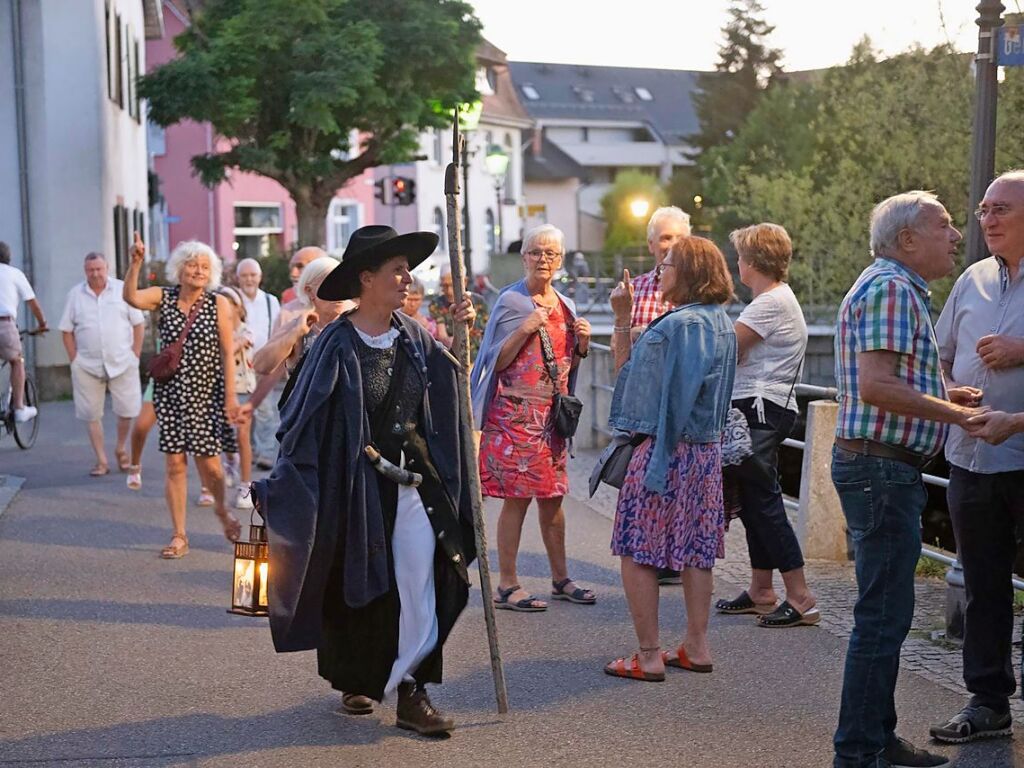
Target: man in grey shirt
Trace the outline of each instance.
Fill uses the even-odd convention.
[[[953,425],[946,444],[946,456],[951,466],[948,501],[965,581],[967,601],[964,623],[963,667],[965,683],[972,696],[967,706],[943,725],[931,728],[933,738],[950,744],[1011,735],[1010,697],[1017,688],[1010,657],[1013,620],[1013,591],[1010,581],[1017,552],[1018,530],[1024,531],[1024,434],[1016,434],[994,446]],[[975,214],[980,221],[987,246],[994,255],[972,265],[959,277],[936,325],[940,356],[948,386],[976,387],[979,403],[1001,411],[1024,412],[1024,280],[1020,271],[1024,253],[1024,171],[1010,171],[992,182]]]

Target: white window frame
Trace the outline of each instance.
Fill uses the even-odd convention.
[[[279,215],[279,220],[282,226],[274,227],[240,227],[234,226],[234,217],[232,221],[234,234],[242,236],[284,234],[284,214],[281,203],[277,202],[264,202],[236,201],[233,205],[232,211],[233,217],[236,208],[277,208]]]
[[[329,205],[326,220],[326,250],[330,253],[340,253],[348,243],[337,243],[335,235],[335,218],[342,218],[337,209],[354,208],[356,220],[353,227],[353,231],[361,226],[364,219],[364,205],[355,199],[348,198],[334,197]]]

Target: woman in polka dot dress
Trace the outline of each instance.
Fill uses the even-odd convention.
[[[228,540],[235,541],[241,532],[240,522],[225,508],[224,475],[220,461],[224,419],[234,422],[247,415],[240,412],[235,391],[232,315],[228,298],[210,292],[220,284],[221,261],[209,246],[194,240],[177,245],[167,264],[168,277],[176,286],[137,289],[138,277],[145,252],[141,239],[136,233],[131,264],[125,279],[124,298],[131,305],[143,310],[160,309],[159,336],[164,349],[177,340],[194,306],[199,302],[196,318],[185,340],[179,369],[169,381],[155,383],[154,404],[160,429],[159,450],[165,454],[166,468],[165,494],[173,526],[172,539],[160,554],[168,560],[185,556],[189,548],[185,527],[187,498],[187,454],[191,454],[204,486],[212,492],[215,502],[214,508]]]

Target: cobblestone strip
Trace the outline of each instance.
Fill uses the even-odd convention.
[[[965,700],[969,697],[962,678],[962,656],[958,645],[941,640],[932,640],[933,633],[945,627],[945,583],[942,579],[918,578],[915,585],[915,611],[911,632],[901,650],[901,670],[918,674],[937,685],[963,696]],[[853,609],[857,594],[853,564],[811,560],[805,564],[806,578],[817,599],[822,618],[819,627],[835,636],[848,640],[853,624]],[[726,537],[726,557],[715,566],[716,594],[738,592],[748,584],[750,575],[748,554],[742,523],[734,521]],[[587,497],[587,480],[599,452],[581,451],[569,463],[570,495],[609,519],[613,519],[617,491],[602,484],[592,500]],[[1024,701],[1014,696],[1010,704],[1014,717],[1024,719]],[[1020,681],[1020,655],[1014,650],[1015,673]],[[781,578],[775,573],[775,587],[779,595],[784,593]],[[720,585],[723,579],[732,586],[727,590]],[[943,717],[955,713],[937,713],[938,720]]]

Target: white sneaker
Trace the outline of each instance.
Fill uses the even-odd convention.
[[[238,485],[240,474],[239,467],[237,463],[229,461],[223,461],[224,477],[224,483],[226,488],[232,488]]]
[[[14,420],[18,423],[24,423],[29,421],[36,417],[38,413],[37,408],[30,406],[25,406],[14,411]]]
[[[235,502],[235,509],[249,510],[254,508],[249,489],[248,487],[239,487]]]

